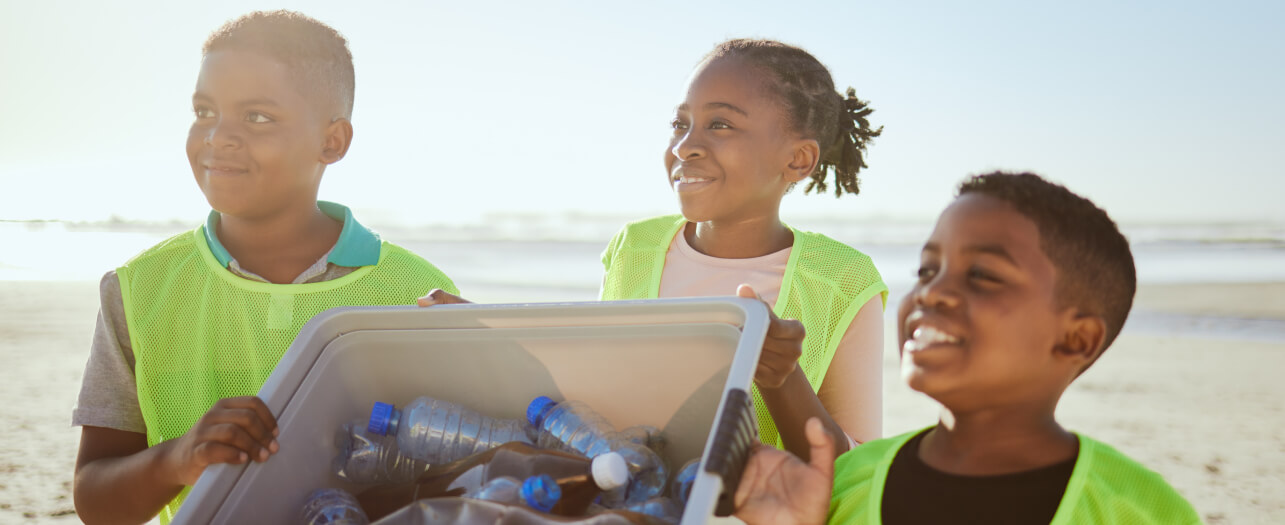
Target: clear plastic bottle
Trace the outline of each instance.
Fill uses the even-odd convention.
[[[560,494],[556,504],[548,511],[555,514],[573,516],[582,514],[594,500],[604,493],[627,485],[629,478],[627,463],[616,453],[605,453],[591,460],[579,455],[562,451],[542,449],[524,443],[512,442],[479,454],[450,463],[430,467],[414,484],[378,487],[362,492],[360,499],[362,506],[370,516],[379,518],[417,499],[459,496],[477,491],[485,484],[496,478],[505,477],[524,479],[544,475],[552,480]]]
[[[367,430],[377,435],[395,434],[401,454],[425,461],[432,465],[454,461],[491,449],[508,442],[532,443],[526,422],[516,419],[510,420],[489,417],[457,404],[422,396],[398,411],[393,405],[380,402],[374,404]]]
[[[342,424],[336,435],[336,446],[338,450],[333,466],[336,473],[339,477],[358,484],[385,484],[414,482],[428,467],[428,463],[401,454],[395,437],[378,435],[367,430],[365,420]]]
[[[509,505],[490,501],[450,497],[419,500],[378,521],[377,525],[540,525],[567,524],[592,525],[663,525],[667,522],[645,515],[627,511],[612,510],[591,516],[566,517],[542,513],[523,506]]]
[[[511,476],[500,476],[488,481],[476,489],[465,493],[462,497],[490,501],[512,505],[524,505],[542,512],[550,512],[561,498],[561,491],[555,479],[545,474],[530,477],[523,481]]]
[[[310,494],[300,513],[300,523],[307,525],[366,525],[370,523],[368,518],[359,505],[356,498],[348,492],[338,488],[326,488],[317,490]]]
[[[527,420],[534,429],[536,443],[542,447],[576,452],[591,458],[607,452],[615,452],[621,455],[629,466],[632,481],[622,494],[618,492],[605,499],[609,506],[616,507],[622,504],[641,502],[661,494],[667,481],[667,469],[661,457],[653,450],[619,434],[612,424],[586,404],[578,401],[557,402],[545,396],[539,396],[530,403],[527,410]]]
[[[616,511],[626,511],[648,516],[665,523],[676,524],[681,520],[683,509],[681,505],[672,499],[664,496],[659,496],[640,502],[626,505],[617,509],[613,509],[597,504],[591,506],[587,513],[592,516],[605,512]]]
[[[677,473],[670,487],[670,497],[684,506],[689,498],[692,485],[694,484],[700,461],[700,458],[696,458],[689,461],[682,466]]]

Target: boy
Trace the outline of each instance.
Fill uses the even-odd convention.
[[[763,450],[752,459],[737,498],[745,521],[817,523],[825,520],[824,488],[833,468],[834,486],[828,513],[830,523],[1090,523],[1179,524],[1200,523],[1196,512],[1161,477],[1104,444],[1061,428],[1054,419],[1055,406],[1068,385],[1098,358],[1118,334],[1130,310],[1136,283],[1130,246],[1107,215],[1089,201],[1031,174],[991,173],[963,182],[958,197],[942,214],[922,253],[918,281],[899,306],[898,323],[903,377],[911,387],[943,404],[940,422],[934,427],[864,444],[839,458],[831,467],[823,456],[809,464]],[[814,449],[830,439],[816,428],[808,434]],[[793,507],[784,505],[781,487],[795,488]],[[798,490],[811,483],[812,492]]]
[[[324,170],[344,157],[352,138],[353,64],[345,39],[331,27],[295,12],[255,12],[225,24],[206,41],[193,101],[195,120],[188,135],[187,152],[196,181],[213,209],[204,227],[178,235],[138,255],[101,281],[101,312],[73,423],[83,427],[74,487],[77,514],[87,522],[144,522],[160,512],[163,523],[171,519],[186,492],[208,464],[264,461],[278,450],[276,420],[255,394],[306,321],[320,311],[336,306],[409,304],[427,288],[456,289],[450,280],[432,265],[359,225],[345,206],[315,200]]]

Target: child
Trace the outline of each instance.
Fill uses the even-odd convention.
[[[1121,331],[1135,292],[1135,271],[1129,245],[1108,216],[1089,201],[1032,174],[993,173],[969,179],[961,185],[958,197],[942,214],[922,253],[918,280],[897,311],[903,376],[912,387],[944,405],[937,426],[863,444],[834,462],[834,488],[829,507],[830,523],[1086,523],[1183,524],[1200,523],[1194,509],[1159,476],[1103,443],[1065,430],[1053,419],[1056,405],[1068,385],[1097,359]],[[794,488],[805,482],[823,489],[827,466],[774,457],[771,452],[754,455],[737,499],[747,522],[819,523],[825,508],[823,492],[799,493],[792,509],[777,503],[782,493],[763,479]]]
[[[74,487],[77,514],[87,522],[145,522],[159,512],[164,523],[172,518],[186,492],[208,464],[263,461],[278,450],[276,420],[255,394],[306,321],[321,311],[335,306],[408,304],[426,288],[455,289],[451,281],[429,262],[381,239],[356,221],[346,207],[315,199],[325,167],[343,158],[352,139],[353,63],[345,39],[334,29],[296,12],[255,12],[225,24],[207,40],[193,98],[194,121],[187,140],[187,153],[196,181],[213,209],[204,227],[174,236],[137,256],[102,279],[100,316],[72,424],[83,426]]]
[[[795,184],[811,179],[805,191],[826,189],[828,173],[834,172],[835,195],[858,193],[857,173],[865,166],[861,155],[868,141],[883,129],[871,129],[865,117],[872,111],[849,90],[847,98],[837,93],[829,71],[807,51],[774,41],[738,39],[722,43],[704,58],[691,76],[673,122],[674,133],[665,156],[666,177],[678,197],[682,214],[644,220],[625,225],[602,254],[605,271],[601,295],[603,300],[724,295],[747,282],[737,293],[754,298],[756,290],[777,316],[801,320],[794,330],[807,332],[801,345],[773,345],[779,333],[770,333],[755,379],[754,396],[763,443],[784,447],[806,459],[809,452],[803,422],[816,415],[833,434],[863,441],[880,437],[882,314],[887,288],[868,256],[823,235],[797,230],[780,222],[780,201]],[[853,442],[836,439],[840,453]]]

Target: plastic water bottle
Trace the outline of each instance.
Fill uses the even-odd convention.
[[[597,515],[605,512],[618,511],[626,511],[651,517],[661,522],[675,524],[681,520],[683,510],[681,505],[669,497],[659,496],[640,502],[626,505],[615,510],[599,504],[591,505],[587,512],[590,515]]]
[[[661,457],[650,448],[640,445],[617,433],[613,425],[587,405],[577,401],[556,402],[546,396],[539,396],[530,403],[527,410],[527,420],[535,430],[537,444],[542,447],[572,451],[592,458],[607,452],[615,452],[621,455],[629,466],[632,481],[622,494],[616,494],[606,499],[613,508],[619,503],[637,503],[661,494],[667,481],[667,470]]]
[[[379,525],[551,525],[571,523],[582,525],[656,525],[656,519],[629,511],[611,510],[591,516],[572,519],[542,513],[523,506],[507,505],[490,501],[461,498],[431,498],[417,501],[380,520]]]
[[[418,497],[450,496],[465,492],[472,492],[491,480],[505,476],[522,479],[544,475],[559,489],[560,497],[549,511],[559,515],[570,516],[582,514],[592,501],[605,492],[626,486],[630,479],[626,462],[619,454],[607,452],[591,459],[560,451],[542,449],[523,443],[511,442],[485,452],[451,463],[432,467],[418,479]]]
[[[333,488],[317,489],[310,495],[301,510],[300,523],[306,525],[369,525],[369,520],[353,495],[341,489]]]
[[[533,509],[543,512],[550,512],[561,498],[562,493],[556,481],[551,477],[545,474],[529,477],[524,481],[520,481],[516,478],[511,476],[501,476],[490,480],[474,490],[465,493],[462,497],[496,502],[513,505],[525,505]]]
[[[338,451],[334,461],[334,470],[339,477],[358,484],[385,484],[414,482],[428,467],[428,463],[401,454],[395,437],[378,435],[368,430],[364,421],[342,424],[336,436],[336,444]]]
[[[694,484],[700,461],[700,457],[686,462],[677,473],[671,486],[670,497],[679,502],[684,506],[689,498],[692,485]]]
[[[395,434],[399,448],[402,454],[434,464],[445,463],[457,460],[491,449],[508,442],[532,443],[526,423],[520,420],[499,419],[486,416],[460,405],[427,397],[419,397],[400,411],[390,404],[379,402],[374,403],[367,430],[377,435]]]
[[[656,427],[648,425],[635,425],[620,431],[619,436],[631,442],[648,447],[654,451],[659,455],[663,454],[667,444],[661,431]]]

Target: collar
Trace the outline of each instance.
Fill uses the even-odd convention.
[[[378,262],[382,242],[378,235],[356,221],[348,207],[328,201],[317,201],[318,208],[329,217],[342,222],[343,226],[339,237],[327,256],[327,262],[340,266],[353,267],[373,265]],[[220,213],[212,210],[208,216],[204,230],[205,237],[210,250],[221,265],[227,267],[234,259],[217,238],[216,227]]]

